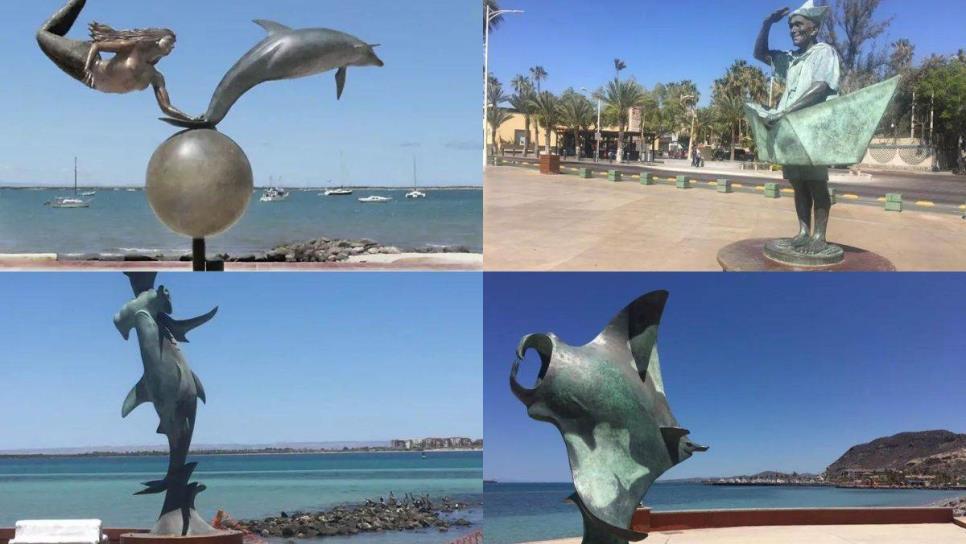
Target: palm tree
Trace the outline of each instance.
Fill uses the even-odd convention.
[[[500,104],[507,101],[508,99],[503,90],[502,85],[496,77],[491,74],[488,78],[487,95],[490,106],[487,110],[487,121],[491,128],[492,134],[491,139],[492,143],[491,154],[496,154],[496,132],[499,127],[512,116],[505,109],[500,107]]]
[[[498,129],[503,123],[512,118],[512,114],[507,109],[495,106],[491,106],[487,111],[488,123],[491,128],[491,155],[497,155],[497,142],[496,137]]]
[[[537,120],[544,127],[545,135],[545,150],[548,155],[550,152],[550,132],[559,124],[560,116],[560,106],[559,99],[548,90],[535,94],[532,100]]]
[[[615,121],[618,126],[618,141],[617,158],[620,163],[623,156],[623,136],[629,120],[628,115],[630,108],[638,107],[644,103],[646,96],[644,88],[633,79],[622,81],[616,79],[608,83],[606,87],[598,91],[598,95],[603,101],[607,105],[605,111],[609,119]]]
[[[736,143],[739,139],[740,129],[740,125],[744,117],[744,102],[741,97],[723,92],[714,98],[714,106],[717,119],[728,126],[730,130],[730,160],[734,161]]]
[[[595,119],[595,113],[593,104],[583,95],[577,92],[573,88],[569,88],[560,96],[560,122],[569,128],[573,130],[576,157],[580,159],[580,151],[582,147],[579,140],[579,132],[594,123]]]
[[[549,76],[545,69],[541,66],[537,65],[530,68],[531,77],[535,83],[537,93],[541,93],[540,82],[544,80]]]
[[[615,69],[615,79],[619,79],[619,75],[622,70],[626,68],[626,63],[622,60],[616,57],[613,62]]]
[[[535,84],[536,88],[536,94],[541,93],[540,82],[548,77],[547,71],[542,66],[538,65],[530,68],[531,77]],[[535,142],[539,142],[539,127],[535,125]],[[539,147],[535,145],[536,151],[536,155],[539,156]]]
[[[515,93],[509,97],[508,102],[514,110],[524,115],[525,126],[524,157],[527,153],[530,145],[530,126],[531,116],[533,112],[532,99],[534,92],[532,82],[525,75],[519,74],[510,82],[514,89]]]

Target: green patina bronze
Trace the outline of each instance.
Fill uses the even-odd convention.
[[[877,127],[897,88],[899,80],[898,76],[847,95],[833,98],[814,106],[787,114],[770,127],[763,120],[760,106],[747,103],[745,107],[746,119],[751,127],[759,160],[783,165],[810,166],[850,165],[861,162]]]
[[[642,498],[654,481],[667,470],[691,456],[693,452],[708,449],[689,441],[687,430],[680,427],[671,412],[665,395],[656,343],[659,323],[668,295],[667,291],[655,291],[638,298],[619,313],[592,342],[578,347],[570,346],[551,333],[526,335],[520,342],[510,378],[511,390],[526,406],[529,417],[553,424],[561,432],[568,453],[576,493],[570,497],[580,509],[584,520],[584,544],[624,544],[644,538],[646,534],[630,530],[632,517]],[[531,389],[523,387],[516,379],[520,361],[531,348],[539,354],[541,365],[536,385]]]

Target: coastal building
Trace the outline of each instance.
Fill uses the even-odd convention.
[[[632,123],[624,132],[626,159],[631,160],[639,160],[641,149],[650,150],[655,155],[678,151],[683,148],[678,143],[678,134],[674,133],[659,136],[650,132],[640,133],[640,123]],[[596,145],[594,127],[578,131],[575,145],[574,130],[561,125],[554,128],[550,134],[550,146],[553,153],[574,157],[579,147],[580,157],[593,157]],[[526,121],[524,115],[510,110],[510,118],[499,127],[496,134],[497,147],[504,155],[511,156],[523,154],[527,138]],[[606,160],[616,150],[619,132],[617,126],[603,126],[601,132],[600,157]],[[527,152],[533,154],[538,145],[541,153],[545,152],[546,139],[544,128],[540,126],[538,140],[535,117],[531,116],[529,133],[530,143]]]

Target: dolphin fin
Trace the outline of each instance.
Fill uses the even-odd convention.
[[[207,313],[197,317],[184,320],[175,320],[168,315],[163,313],[158,313],[158,319],[160,323],[171,335],[176,340],[180,342],[188,342],[186,335],[189,331],[207,322],[216,314],[218,307],[216,307]]]
[[[292,30],[289,26],[283,25],[279,23],[264,19],[258,19],[253,21],[255,23],[260,26],[264,29],[270,34],[288,31]]]
[[[689,430],[678,427],[660,427],[661,433],[664,439],[670,457],[675,464],[679,462],[679,442],[682,437],[689,434]]]
[[[141,404],[148,401],[146,387],[144,383],[144,379],[143,376],[130,391],[127,396],[122,406],[122,418],[127,416],[131,411]]]
[[[196,388],[196,396],[203,401],[202,402],[206,403],[206,397],[204,389],[202,384],[198,376],[192,371],[192,375]]]
[[[337,87],[337,99],[340,99],[345,85],[347,70],[347,66],[343,66],[338,69],[335,76]]]

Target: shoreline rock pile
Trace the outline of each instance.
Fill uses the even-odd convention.
[[[388,499],[368,500],[362,505],[340,506],[322,512],[282,512],[278,515],[258,520],[231,521],[224,523],[223,528],[239,530],[263,537],[300,538],[312,538],[351,535],[364,532],[384,532],[435,529],[444,532],[455,526],[470,526],[470,522],[462,518],[456,518],[453,514],[467,508],[466,504],[453,501],[445,497],[435,502],[428,497],[405,496],[401,501],[390,494]]]
[[[944,507],[949,507],[953,508],[954,517],[966,517],[966,495],[961,496],[933,503],[929,506]]]
[[[431,254],[438,253],[477,253],[465,246],[430,246],[408,249],[401,249],[395,246],[382,245],[370,239],[349,240],[321,237],[313,240],[280,245],[262,254],[253,254],[238,256],[232,256],[228,254],[218,254],[215,258],[227,262],[343,262],[354,256],[384,254],[419,253]],[[116,255],[85,254],[68,256],[67,260],[104,261],[191,261],[191,254],[168,256],[161,254],[152,255],[134,254]]]

